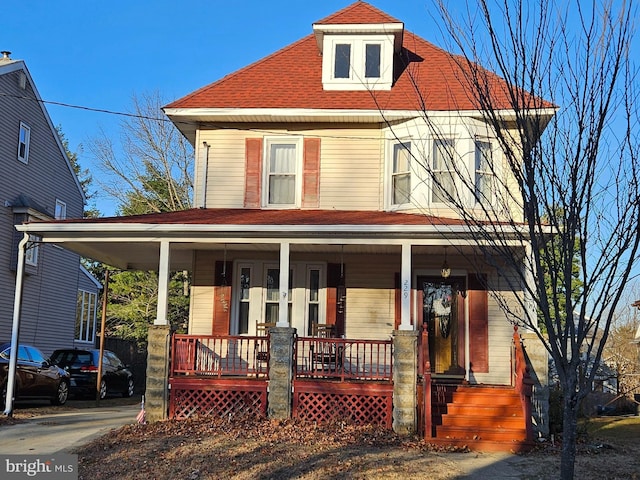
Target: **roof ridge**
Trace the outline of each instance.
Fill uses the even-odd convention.
[[[404,23],[394,17],[368,3],[362,0],[357,0],[357,1],[338,11],[333,13],[326,17],[314,23],[315,24],[330,24],[336,22],[334,21],[355,9],[368,9],[370,12],[385,18],[385,22],[392,23]],[[372,22],[363,22],[367,24]],[[352,23],[359,23],[357,22],[349,22]]]

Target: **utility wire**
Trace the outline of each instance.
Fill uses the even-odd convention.
[[[168,118],[164,118],[154,117],[111,110],[71,104],[61,102],[46,100],[0,92],[0,96],[8,97],[67,108],[77,109],[87,111],[127,117],[160,122],[169,122],[175,124],[199,126],[205,124],[222,130],[249,131],[256,133],[278,136],[292,136],[291,132],[276,131],[253,128],[241,128],[221,125],[206,121],[198,122],[178,120],[174,121]],[[353,139],[354,140],[381,140],[382,136],[344,136],[320,134],[308,134],[307,137],[312,138]]]

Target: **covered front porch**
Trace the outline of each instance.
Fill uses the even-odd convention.
[[[170,403],[175,387],[193,390],[194,381],[236,381],[242,377],[268,383],[268,400],[262,410],[269,416],[285,415],[294,407],[295,393],[307,388],[308,392],[350,382],[373,391],[373,384],[390,402],[383,409],[397,431],[414,433],[420,424],[418,407],[429,403],[419,399],[417,384],[425,374],[419,371],[418,351],[419,331],[428,333],[420,351],[427,352],[433,382],[514,386],[512,326],[499,301],[518,307],[521,293],[495,281],[495,266],[484,263],[481,249],[469,228],[458,222],[422,216],[376,212],[339,212],[339,220],[329,212],[292,212],[290,220],[272,212],[224,212],[202,209],[167,214],[26,224],[17,228],[121,269],[156,270],[159,274],[157,316],[149,335],[149,356],[146,395],[148,418],[153,421],[180,414]],[[173,363],[184,344],[176,344],[167,319],[169,273],[181,270],[192,271],[189,335],[202,339],[193,344],[202,346],[204,337],[225,339],[227,347],[253,341],[255,360],[245,359],[246,373],[222,374],[220,359],[229,355],[211,355],[205,369],[195,371],[196,363],[184,369]],[[381,374],[374,379],[364,376],[363,364],[348,356],[356,344],[369,349],[379,341],[388,346],[383,359],[377,359]],[[326,343],[334,351],[325,358],[336,363],[326,370],[310,367],[319,347]],[[332,340],[321,340],[313,334],[320,325],[332,327]],[[258,336],[260,324],[272,325],[268,338],[268,353],[264,348],[265,337]],[[513,256],[525,260],[525,246],[513,240]],[[321,403],[315,415],[332,410],[332,403]],[[273,352],[285,352],[288,364],[280,364]],[[275,378],[290,379],[278,389]],[[284,400],[275,403],[272,398],[278,391]],[[496,301],[489,288],[502,299]]]

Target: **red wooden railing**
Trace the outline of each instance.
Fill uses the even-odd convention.
[[[191,375],[222,376],[249,376],[268,377],[268,346],[269,338],[265,336],[252,337],[248,336],[200,336],[176,334],[173,338],[172,353],[170,369],[171,376]]]
[[[513,342],[514,346],[514,370],[515,390],[519,393],[522,404],[524,418],[525,420],[527,440],[533,441],[533,431],[531,418],[532,412],[531,399],[533,382],[530,375],[526,360],[522,341],[518,332],[518,327],[514,326]]]
[[[432,424],[432,394],[431,390],[432,386],[430,358],[428,331],[428,325],[424,323],[421,329],[418,345],[418,374],[422,377],[423,397],[423,415],[424,437],[428,439],[433,437]]]
[[[392,381],[392,340],[356,340],[340,338],[329,338],[299,337],[296,342],[295,357],[294,361],[296,378],[312,378],[333,379],[343,381],[361,380]]]

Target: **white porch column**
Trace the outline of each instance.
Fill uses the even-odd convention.
[[[279,315],[276,327],[289,327],[288,310],[289,270],[290,272],[289,257],[290,246],[289,242],[282,242],[280,245],[280,268],[279,291],[280,291],[279,298]]]
[[[411,270],[412,246],[408,243],[403,243],[402,247],[401,284],[401,322],[398,330],[412,330],[415,328],[410,324],[411,294]]]
[[[170,243],[167,239],[160,242],[160,254],[158,276],[158,299],[156,319],[154,321],[154,325],[168,325],[168,296],[170,269]]]

